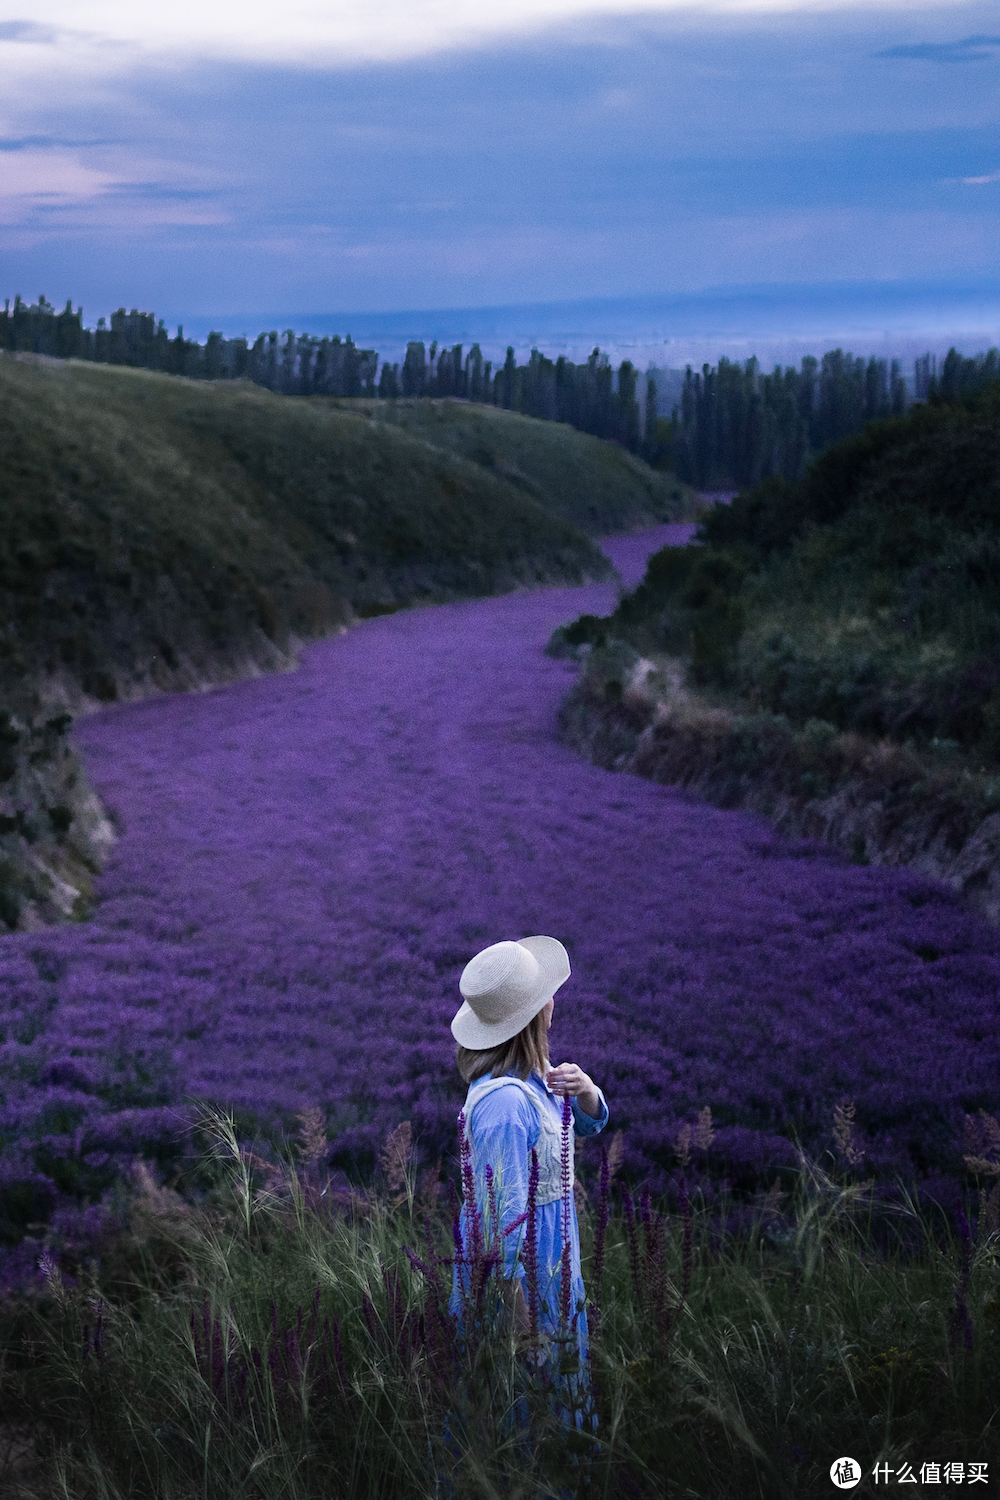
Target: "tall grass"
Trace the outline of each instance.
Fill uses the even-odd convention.
[[[207,1119],[209,1189],[196,1204],[159,1185],[141,1164],[134,1173],[124,1229],[72,1283],[51,1259],[34,1299],[6,1305],[1,1403],[18,1441],[3,1481],[5,1495],[83,1500],[309,1500],[315,1496],[359,1497],[732,1496],[827,1494],[832,1460],[851,1454],[865,1471],[934,1462],[1000,1466],[996,1411],[1000,1355],[1000,1240],[994,1211],[954,1223],[913,1197],[878,1199],[870,1183],[836,1182],[803,1158],[791,1192],[776,1185],[753,1205],[689,1197],[682,1178],[669,1204],[614,1187],[614,1148],[590,1199],[577,1187],[591,1323],[591,1377],[597,1434],[559,1419],[551,1370],[529,1331],[520,1332],[507,1299],[490,1296],[488,1270],[478,1316],[457,1325],[447,1310],[454,1225],[435,1170],[416,1176],[405,1126],[389,1137],[380,1182],[367,1191],[334,1184],[321,1168],[326,1146],[317,1119],[305,1118],[298,1148],[281,1161],[266,1161],[239,1141],[231,1119]]]

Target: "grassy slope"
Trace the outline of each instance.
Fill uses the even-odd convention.
[[[671,475],[659,473],[619,446],[579,432],[569,426],[527,417],[499,408],[450,399],[433,400],[344,400],[333,403],[343,410],[363,412],[367,417],[403,430],[472,461],[512,483],[588,533],[598,535],[694,517],[703,504],[695,493]]]
[[[0,367],[0,671],[23,680],[63,679],[97,700],[191,684],[279,664],[292,639],[319,635],[349,618],[417,601],[491,593],[548,579],[574,581],[608,572],[604,557],[563,515],[564,497],[557,501],[410,434],[325,402],[283,398],[253,387],[196,383],[152,373],[81,365],[41,365],[6,361]],[[620,524],[635,518],[631,495],[622,502]]]

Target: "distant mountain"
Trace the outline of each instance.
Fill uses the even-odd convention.
[[[627,358],[643,370],[649,365],[676,369],[726,357],[744,359],[756,355],[765,369],[839,346],[908,363],[928,350],[941,355],[952,345],[969,354],[1000,339],[1000,284],[985,280],[953,281],[832,282],[723,286],[671,293],[486,307],[377,311],[256,310],[202,317],[176,312],[189,334],[204,339],[212,328],[253,337],[261,328],[304,329],[318,335],[350,332],[358,345],[377,347],[383,359],[400,359],[411,340],[434,341],[443,346],[480,344],[486,358],[500,359],[511,344],[520,360],[533,348],[581,361],[598,345],[616,363]]]

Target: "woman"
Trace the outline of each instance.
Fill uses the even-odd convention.
[[[575,1063],[549,1064],[548,1043],[556,992],[571,973],[564,945],[551,937],[537,936],[494,944],[476,955],[463,971],[459,985],[464,1002],[450,1027],[457,1042],[457,1066],[469,1088],[463,1113],[477,1203],[490,1243],[502,1247],[501,1273],[512,1289],[516,1327],[529,1334],[535,1297],[524,1259],[532,1260],[530,1230],[523,1218],[528,1208],[532,1149],[537,1153],[538,1169],[535,1222],[537,1277],[537,1325],[542,1350],[554,1334],[567,1333],[560,1316],[561,1264],[567,1236],[570,1250],[570,1328],[574,1326],[581,1372],[563,1392],[582,1424],[588,1349],[577,1215],[572,1189],[573,1135],[592,1135],[603,1129],[608,1119],[607,1101],[586,1072]],[[455,1264],[451,1307],[461,1317],[469,1292],[468,1265]],[[569,1136],[568,1178],[563,1176],[563,1098],[571,1099],[573,1130]],[[465,1262],[476,1231],[471,1204],[465,1203],[460,1222]]]

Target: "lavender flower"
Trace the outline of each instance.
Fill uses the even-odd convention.
[[[537,1338],[540,1308],[540,1295],[537,1238],[537,1197],[540,1172],[537,1151],[532,1146],[530,1156],[526,1217],[526,1227],[522,1252],[522,1258],[525,1269],[525,1278],[531,1338]]]
[[[562,1200],[560,1225],[562,1233],[562,1244],[560,1260],[560,1320],[563,1331],[569,1328],[572,1308],[572,1275],[571,1252],[572,1173],[570,1166],[570,1148],[572,1125],[572,1108],[570,1096],[564,1094],[562,1106],[561,1171]]]
[[[482,1212],[476,1192],[469,1137],[467,1131],[464,1110],[459,1115],[459,1147],[463,1195],[470,1235],[470,1257],[473,1262],[480,1260],[484,1249],[484,1228]]]
[[[449,1182],[449,1193],[451,1212],[451,1227],[452,1237],[455,1254],[455,1264],[460,1267],[464,1264],[465,1257],[464,1252],[464,1243],[461,1229],[460,1210],[453,1183]]]
[[[163,1164],[183,1151],[189,1098],[211,1101],[276,1134],[309,1108],[323,1112],[303,1151],[319,1149],[322,1123],[331,1137],[320,1159],[351,1173],[374,1168],[389,1132],[405,1119],[429,1160],[449,1150],[462,1093],[448,1029],[461,967],[485,934],[534,932],[539,910],[574,955],[574,1047],[605,1088],[636,1179],[665,1191],[680,1124],[710,1098],[715,1114],[712,1167],[740,1188],[769,1184],[796,1136],[815,1153],[830,1143],[831,1114],[839,1099],[852,1098],[869,1171],[913,1177],[923,1164],[952,1175],[962,1172],[962,1145],[939,1130],[974,1100],[991,1117],[1000,1109],[1000,1030],[992,1023],[1000,980],[1000,936],[945,890],[908,871],[851,865],[822,846],[783,839],[753,816],[695,805],[669,788],[588,765],[554,742],[555,711],[568,683],[566,666],[537,650],[557,623],[614,606],[610,587],[511,595],[386,616],[306,649],[300,670],[209,692],[116,706],[82,720],[73,729],[90,779],[124,824],[90,923],[0,937],[0,1082],[5,1096],[0,1188],[34,1222],[101,1196],[139,1157]],[[709,1130],[697,1126],[687,1148],[697,1163]],[[615,1024],[616,993],[628,996],[629,1027]],[[610,543],[612,557],[644,546],[631,537]],[[552,882],[553,864],[574,871],[572,880]],[[976,1159],[995,1161],[985,1132]],[[720,907],[720,888],[739,895]]]
[[[499,1220],[494,1171],[491,1164],[487,1163],[484,1171],[487,1193],[489,1228],[489,1237],[494,1237],[498,1234]]]
[[[667,1328],[666,1300],[667,1291],[666,1262],[662,1220],[652,1206],[651,1192],[647,1183],[640,1194],[639,1216],[643,1231],[642,1264],[642,1278],[644,1303],[650,1319],[664,1336]]]
[[[433,1279],[433,1272],[428,1264],[415,1255],[409,1246],[404,1245],[403,1250],[412,1268],[422,1274],[429,1284]]]
[[[465,1115],[463,1110],[459,1116],[459,1146],[463,1192],[468,1233],[468,1240],[465,1266],[468,1272],[468,1297],[474,1309],[477,1320],[481,1309],[486,1286],[499,1257],[495,1252],[486,1250],[486,1228],[476,1189],[469,1138],[466,1129]]]

